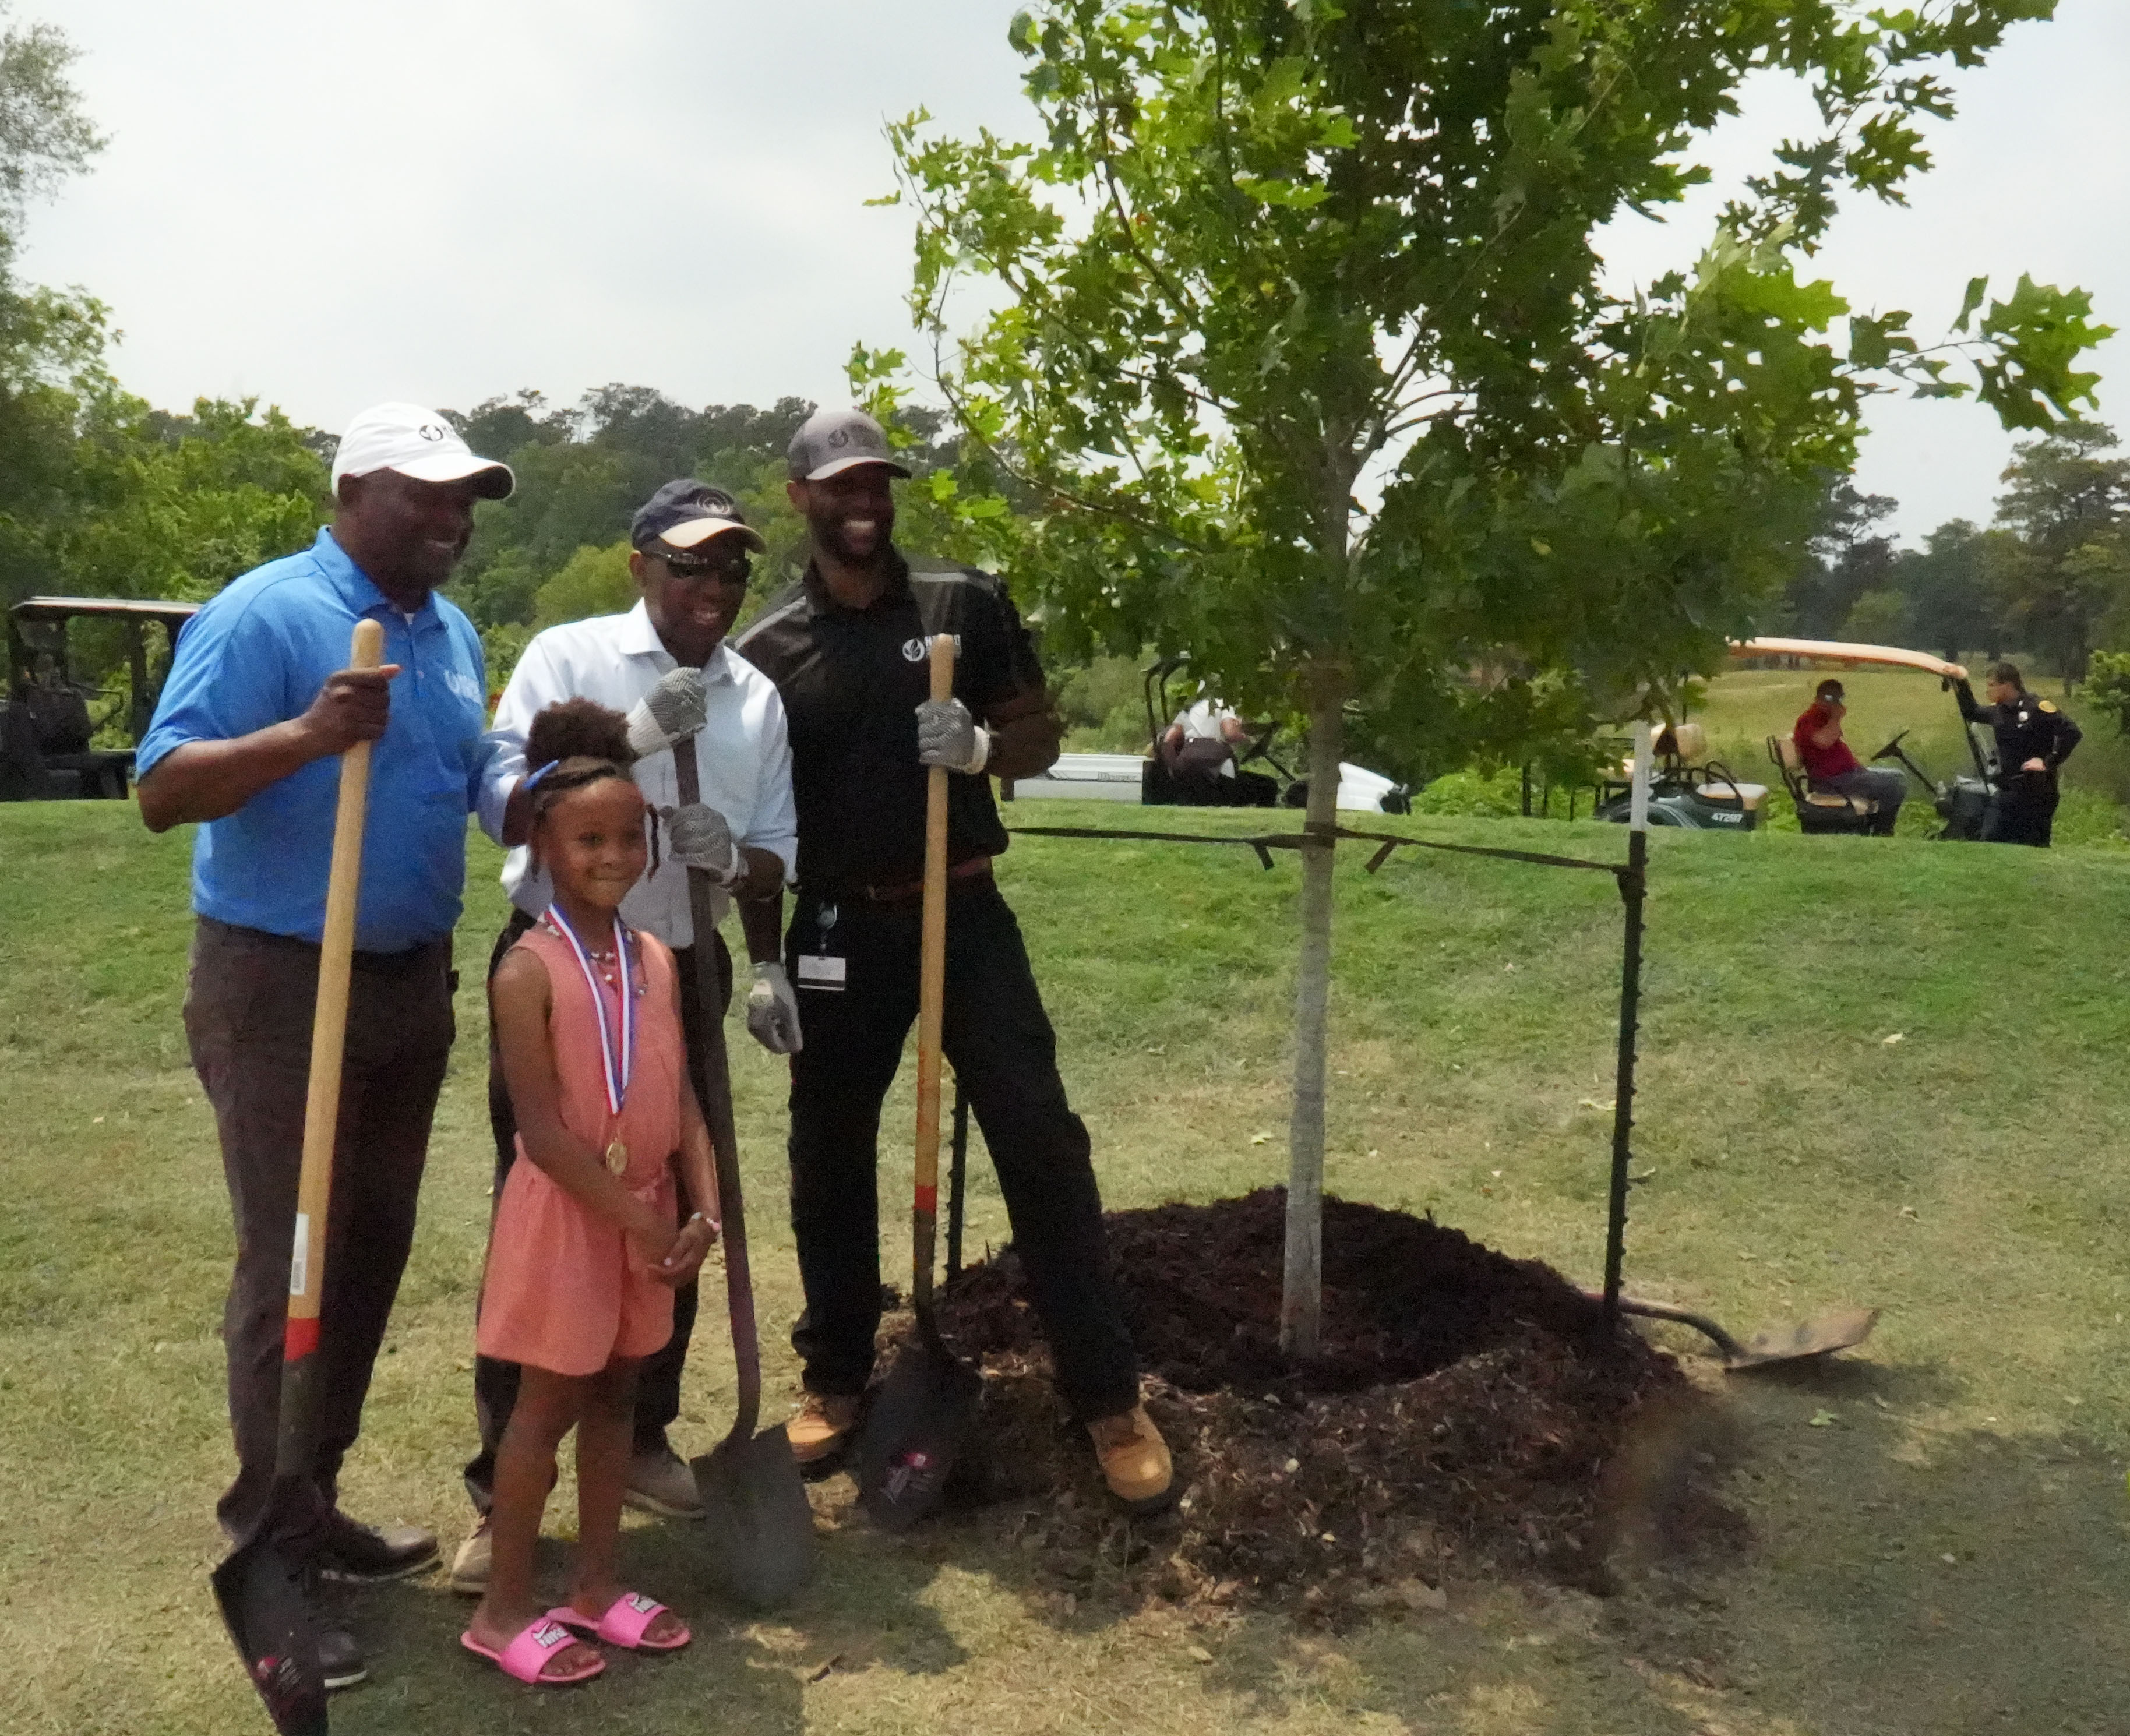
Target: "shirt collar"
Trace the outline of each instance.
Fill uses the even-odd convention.
[[[891,545],[887,551],[887,585],[872,607],[892,606],[909,600],[911,594],[909,562],[900,550]],[[809,559],[802,581],[808,600],[809,617],[816,618],[831,611],[862,613],[845,610],[829,594],[814,560]]]
[[[384,612],[400,615],[403,612],[346,553],[333,537],[330,527],[320,527],[314,544],[313,554],[328,584],[358,617]],[[409,618],[413,627],[420,630],[440,621],[433,589]]]
[[[622,618],[617,634],[617,647],[623,656],[657,657],[670,664],[675,661],[650,622],[646,603],[641,599]],[[729,639],[722,640],[702,667],[707,681],[734,680]]]

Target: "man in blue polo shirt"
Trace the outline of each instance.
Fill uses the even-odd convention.
[[[238,1473],[217,1510],[232,1536],[245,1536],[261,1517],[274,1478],[282,1342],[324,903],[341,751],[358,741],[374,745],[322,1309],[322,1408],[311,1510],[294,1517],[282,1543],[327,1578],[374,1581],[419,1570],[436,1556],[434,1535],[408,1526],[373,1530],[338,1511],[336,1488],[409,1248],[430,1128],[453,1036],[451,935],[462,909],[466,821],[483,785],[486,688],[480,640],[462,612],[435,594],[466,549],[475,500],[510,492],[509,468],[475,455],[442,417],[417,405],[389,403],[356,417],[341,441],[332,470],[336,517],[311,548],[237,578],[188,624],[137,761],[140,808],[151,831],[198,822],[191,887],[198,923],[184,1016],[193,1061],[216,1114],[238,1247],[223,1327]],[[351,1635],[321,1622],[328,1687],[361,1681],[366,1668]],[[346,669],[355,622],[367,616],[384,625],[385,665],[374,672]]]

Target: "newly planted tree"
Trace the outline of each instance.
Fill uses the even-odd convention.
[[[2022,284],[1999,302],[1973,284],[1943,345],[1925,348],[1900,312],[1865,316],[1798,272],[1848,188],[1890,199],[1927,161],[1917,122],[1951,110],[1937,67],[1978,62],[2013,20],[2047,16],[2053,0],[1975,0],[1885,12],[1817,0],[1206,0],[1192,5],[1052,0],[1013,22],[1041,133],[1033,144],[937,137],[921,113],[889,130],[918,233],[913,308],[937,341],[935,380],[974,450],[1015,483],[1020,513],[979,519],[1067,641],[1188,651],[1201,680],[1235,702],[1301,713],[1309,746],[1282,1341],[1297,1354],[1316,1348],[1335,793],[1349,707],[1409,728],[1519,731],[1704,665],[1790,570],[1827,475],[1850,467],[1864,398],[1875,389],[1979,394],[2012,425],[2046,427],[2090,391],[2076,360],[2099,337],[2083,296]],[[1750,74],[1772,67],[1809,83],[1824,124],[1747,184],[1693,264],[1636,290],[1604,280],[1599,231],[1624,213],[1659,210],[1703,178],[1693,150]],[[860,351],[853,374],[891,401],[901,357]],[[937,503],[974,503],[964,480],[936,475]],[[956,289],[974,280],[979,313],[964,330]]]

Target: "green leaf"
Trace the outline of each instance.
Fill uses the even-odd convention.
[[[1986,295],[1989,279],[1986,274],[1975,277],[1968,284],[1958,315],[1952,323],[1952,330],[1964,334],[1968,331],[1972,317],[1981,306]]]
[[[1851,318],[1849,359],[1855,366],[1874,369],[1885,366],[1892,358],[1893,350],[1884,323],[1874,317],[1854,314]]]
[[[1256,178],[1238,174],[1235,178],[1235,185],[1247,196],[1264,205],[1305,209],[1318,205],[1330,196],[1328,189],[1320,185],[1298,185],[1288,180],[1274,178]]]

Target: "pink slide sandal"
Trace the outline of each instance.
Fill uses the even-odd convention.
[[[601,1641],[625,1649],[659,1653],[676,1651],[690,1643],[692,1634],[684,1624],[678,1637],[659,1642],[647,1641],[644,1635],[660,1614],[669,1613],[666,1606],[638,1593],[623,1592],[596,1622],[567,1605],[549,1610],[547,1619],[566,1626],[593,1633]]]
[[[595,1654],[589,1667],[567,1676],[546,1676],[541,1672],[561,1648],[582,1642],[569,1627],[546,1615],[532,1620],[499,1652],[478,1641],[470,1629],[461,1633],[461,1643],[467,1650],[496,1664],[505,1673],[523,1682],[542,1686],[566,1686],[589,1681],[604,1672],[606,1662]]]

